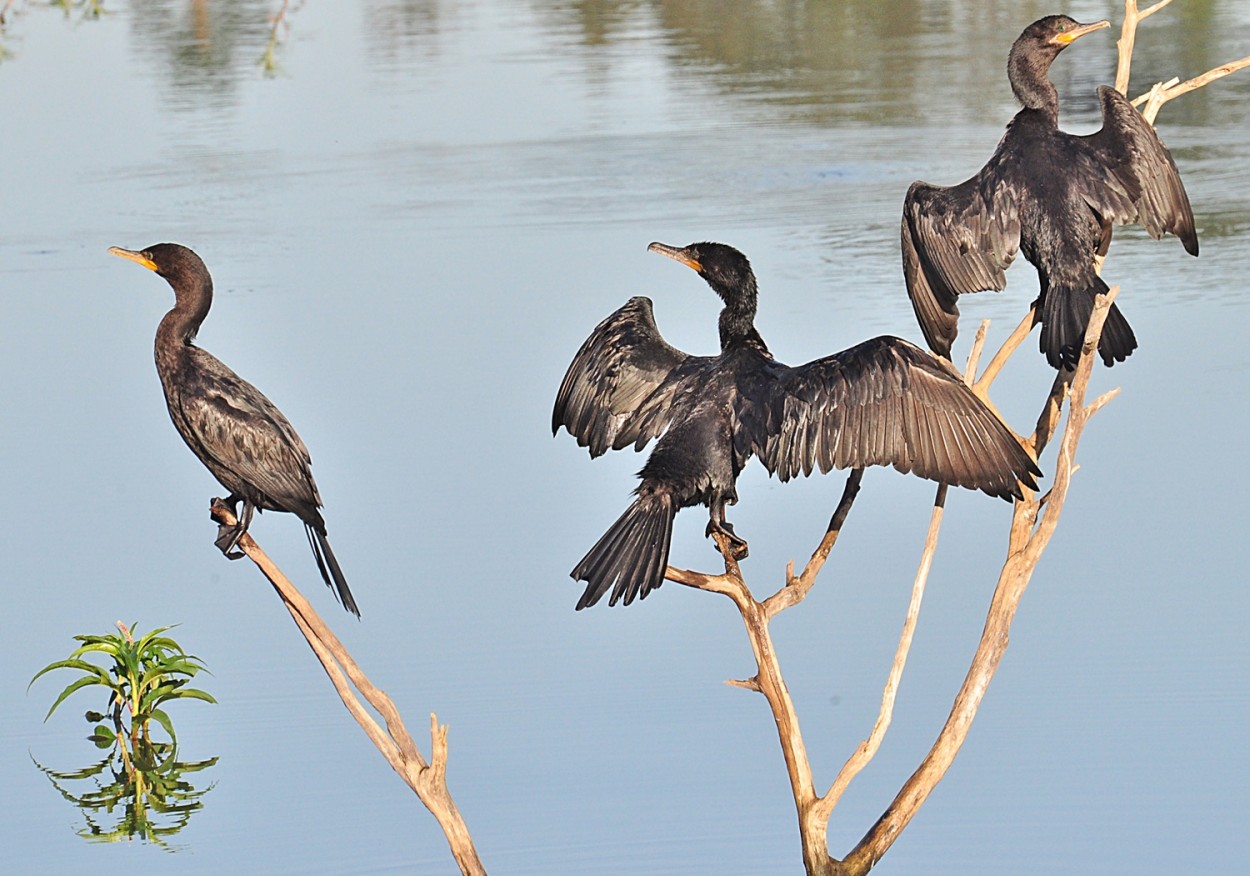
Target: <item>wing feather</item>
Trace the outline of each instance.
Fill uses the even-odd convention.
[[[1019,496],[1019,482],[1035,487],[1036,466],[1011,433],[948,366],[908,342],[892,337],[880,337],[829,357],[779,372],[773,386],[775,416],[768,420],[775,435],[752,437],[764,466],[782,480],[819,470],[889,465],[901,471],[1006,498]]]
[[[1092,208],[1113,224],[1141,224],[1154,239],[1166,232],[1178,236],[1188,252],[1196,257],[1199,247],[1190,203],[1172,156],[1155,131],[1125,97],[1111,87],[1099,86],[1098,93],[1102,109],[1103,127],[1095,133],[1072,139],[1086,148],[1096,165],[1106,169],[1103,173],[1085,174],[1090,183],[1085,195]]]
[[[322,503],[311,474],[311,455],[283,413],[261,392],[206,351],[192,347],[196,361],[192,372],[194,385],[167,398],[171,414],[189,446],[226,488],[241,495],[260,494],[259,506],[313,515]]]
[[[600,323],[582,345],[568,369],[557,394],[552,417],[553,435],[563,426],[594,456],[634,443],[638,449],[663,432],[672,418],[675,400],[693,389],[689,376],[711,360],[706,357],[692,357],[665,342],[656,325],[650,299],[634,297]]]
[[[917,181],[909,189],[904,202],[901,232],[904,273],[909,296],[929,347],[947,358],[957,333],[958,309],[958,294],[1006,288],[1005,272],[1020,246],[1020,223],[1016,200],[1010,187],[1004,184],[997,153],[977,175],[957,185],[944,188]]]

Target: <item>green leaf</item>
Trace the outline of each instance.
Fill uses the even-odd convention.
[[[153,709],[151,715],[152,719],[156,720],[169,736],[172,741],[176,744],[176,734],[174,730],[172,722],[168,715],[162,709]]]
[[[86,661],[67,659],[50,664],[37,672],[28,685],[27,692],[36,680],[43,675],[55,669],[62,668],[78,669],[89,674],[93,674],[101,677],[101,683],[108,683],[109,677],[105,671],[99,667]]]
[[[216,699],[206,692],[198,689],[191,689],[183,689],[178,692],[178,698],[183,699],[195,699],[204,701],[213,704],[217,704]]]
[[[60,704],[69,696],[78,690],[92,685],[99,684],[98,680],[92,677],[84,677],[72,683],[63,690],[46,714],[44,719],[45,723],[51,715]]]

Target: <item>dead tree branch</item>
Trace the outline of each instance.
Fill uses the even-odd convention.
[[[1015,504],[1008,552],[973,661],[947,721],[929,753],[875,825],[844,860],[848,873],[867,873],[902,832],[950,766],[963,743],[1008,644],[1010,627],[1038,560],[1048,544],[1065,501],[1080,437],[1089,418],[1105,402],[1105,398],[1086,408],[1084,400],[1104,319],[1118,289],[1112,289],[1109,295],[1099,296],[1084,341],[1081,356],[1071,381],[1069,415],[1054,473],[1054,485],[1044,499],[1029,495]],[[1056,380],[1057,387],[1067,382]]]
[[[1131,100],[1132,106],[1142,106],[1142,115],[1152,126],[1162,105],[1169,101],[1239,70],[1250,66],[1250,55],[1239,60],[1228,62],[1183,82],[1175,77],[1165,82],[1155,83],[1147,92]],[[1137,27],[1141,21],[1170,4],[1173,0],[1161,0],[1143,11],[1138,10],[1137,0],[1125,0],[1125,13],[1121,36],[1117,43],[1118,54],[1117,75],[1115,85],[1116,90],[1127,97],[1129,87],[1131,64]]]
[[[1126,96],[1129,83],[1132,54],[1135,46],[1135,38],[1137,27],[1141,21],[1170,4],[1173,0],[1161,0],[1144,11],[1139,11],[1137,0],[1125,0],[1125,14],[1120,38],[1117,42],[1118,56],[1117,75],[1114,88],[1122,94]]]
[[[446,784],[447,744],[448,726],[438,724],[436,715],[431,714],[432,762],[424,760],[390,697],[370,681],[346,649],[294,585],[259,547],[249,534],[244,534],[237,546],[252,560],[273,586],[326,672],[345,706],[392,767],[418,796],[443,828],[454,858],[465,876],[483,876],[486,872],[479,858],[466,825],[452,799]],[[215,498],[210,507],[211,517],[222,526],[235,526],[236,520],[230,506]],[[385,723],[385,731],[361,701],[361,696],[376,710]]]

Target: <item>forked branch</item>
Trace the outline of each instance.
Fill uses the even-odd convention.
[[[1068,492],[1077,446],[1087,420],[1110,396],[1103,397],[1087,409],[1083,402],[1104,320],[1117,290],[1113,288],[1109,294],[1098,297],[1085,337],[1078,366],[1072,376],[1069,415],[1054,473],[1054,485],[1045,498],[1029,496],[1015,504],[1007,559],[1000,574],[980,642],[947,721],[932,748],[875,825],[845,859],[846,873],[865,874],[903,831],[950,766],[966,738],[975,715],[1008,645],[1011,624],[1037,563],[1050,540]],[[1068,381],[1056,381],[1057,391],[1062,392]],[[1048,441],[1051,432],[1042,433]]]

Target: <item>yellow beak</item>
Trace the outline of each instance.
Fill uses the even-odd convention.
[[[1073,29],[1056,35],[1053,39],[1054,42],[1066,46],[1082,36],[1095,31],[1111,27],[1109,20],[1101,20],[1099,21],[1085,25],[1080,25]]]
[[[113,246],[108,249],[109,254],[115,255],[131,261],[135,262],[148,269],[154,271],[158,270],[157,265],[149,258],[141,252],[130,250],[115,246]]]

